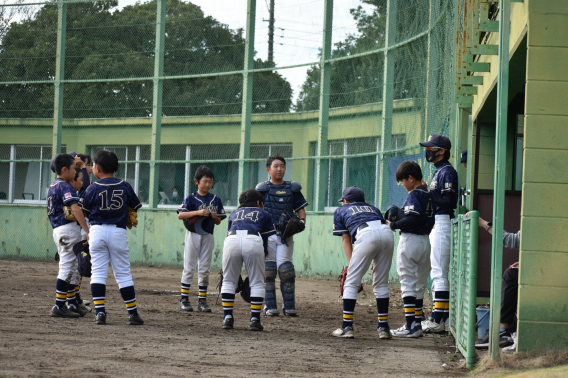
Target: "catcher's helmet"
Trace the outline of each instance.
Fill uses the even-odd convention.
[[[188,231],[196,233],[200,235],[205,235],[213,233],[214,223],[213,219],[210,215],[206,217],[200,216],[198,217],[189,218],[183,220],[184,225]]]
[[[387,208],[387,210],[385,214],[385,219],[391,222],[397,221],[402,219],[405,215],[403,211],[398,207],[394,205],[392,205]]]

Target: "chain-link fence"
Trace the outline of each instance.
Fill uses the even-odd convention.
[[[92,155],[101,148],[114,151],[121,161],[118,176],[132,185],[147,208],[175,208],[195,189],[193,174],[198,166],[205,163],[215,171],[214,191],[229,210],[237,204],[238,192],[268,178],[265,166],[266,157],[277,152],[288,159],[286,178],[301,182],[312,215],[332,213],[344,187],[355,185],[364,189],[368,202],[382,209],[391,204],[402,205],[407,192],[393,179],[397,167],[403,160],[416,160],[423,168],[426,181],[432,176],[432,165],[426,163],[418,143],[432,133],[448,134],[453,84],[454,0],[298,0],[276,1],[273,10],[267,1],[181,1],[177,0],[129,1],[62,0],[42,3],[29,0],[0,0],[0,205],[43,203],[53,175],[48,165],[54,153],[75,151]],[[313,253],[327,253],[324,247],[312,240]]]

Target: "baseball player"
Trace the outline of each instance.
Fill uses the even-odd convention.
[[[145,323],[138,314],[133,280],[130,268],[128,243],[126,231],[129,207],[136,211],[142,206],[131,185],[113,176],[118,169],[118,159],[114,152],[103,150],[95,153],[93,172],[98,181],[90,185],[85,192],[81,200],[82,207],[89,217],[91,236],[89,244],[92,264],[91,291],[96,312],[95,317],[95,323],[101,325],[106,323],[105,296],[109,262],[112,266],[115,278],[129,315],[128,325],[141,325]]]
[[[82,278],[79,273],[78,268],[73,281],[76,282],[74,289],[75,298],[77,302],[78,306],[78,310],[84,312],[90,312],[93,310],[87,306],[90,302],[83,300],[80,295],[80,286],[82,282]],[[85,170],[78,166],[75,169],[75,175],[74,180],[70,183],[77,192],[77,197],[80,199],[84,193],[83,187],[83,183],[84,175]],[[84,232],[85,231],[81,230],[81,236],[84,237]],[[89,219],[85,218],[88,227],[88,220]],[[77,163],[77,158],[75,160]]]
[[[449,162],[451,143],[448,137],[437,134],[432,134],[428,141],[419,144],[426,148],[426,160],[435,165],[436,171],[430,184],[430,191],[434,210],[435,224],[430,236],[431,250],[431,273],[434,289],[434,308],[431,320],[422,321],[422,326],[424,333],[440,333],[445,331],[449,316],[449,282],[448,277],[450,257],[451,228],[450,219],[455,217],[454,212],[457,206],[458,194],[458,181],[457,172]]]
[[[297,315],[295,307],[295,270],[292,262],[294,243],[293,236],[283,240],[281,236],[283,230],[278,229],[276,235],[271,236],[268,240],[268,253],[266,257],[266,290],[264,314],[268,316],[276,316],[280,313],[277,308],[275,280],[277,271],[281,282],[280,286],[283,298],[283,315],[293,316]],[[271,214],[273,223],[278,226],[281,215],[285,212],[293,211],[297,213],[301,221],[305,224],[306,216],[305,208],[308,204],[301,192],[302,187],[299,183],[292,181],[284,181],[283,179],[286,169],[286,163],[285,158],[277,154],[269,157],[266,162],[267,171],[270,176],[270,180],[258,184],[255,189],[263,195],[265,210]]]
[[[378,314],[378,322],[377,331],[380,339],[390,339],[391,335],[388,323],[389,291],[388,278],[392,260],[394,241],[394,236],[387,225],[379,209],[365,203],[364,191],[354,186],[345,189],[339,202],[344,204],[334,212],[333,234],[342,237],[342,242],[348,262],[347,276],[344,284],[343,307],[343,326],[332,333],[334,337],[354,338],[353,320],[358,290],[363,276],[373,262],[373,289],[376,299]]]
[[[47,214],[53,229],[53,236],[59,256],[59,270],[56,285],[56,303],[51,312],[52,317],[74,318],[84,316],[86,312],[79,308],[75,295],[75,291],[77,264],[77,260],[72,248],[74,244],[81,240],[81,227],[85,233],[85,239],[89,241],[89,230],[82,212],[78,205],[79,199],[75,190],[70,183],[74,178],[76,173],[74,157],[67,154],[59,154],[53,161],[57,177],[50,186],[47,196]],[[67,219],[64,210],[64,206],[69,206],[77,221]]]
[[[400,229],[400,237],[397,252],[397,271],[401,285],[401,290],[404,306],[406,324],[391,332],[394,337],[416,338],[422,336],[421,321],[423,317],[423,303],[424,291],[430,271],[430,241],[428,236],[434,225],[434,211],[431,196],[426,187],[422,185],[422,172],[420,166],[414,161],[405,161],[398,166],[396,173],[396,179],[409,193],[403,205],[404,218],[394,221],[386,220],[392,230]]]
[[[248,274],[250,285],[251,314],[250,321],[250,331],[262,331],[263,327],[260,321],[260,314],[265,294],[264,282],[265,266],[265,256],[269,237],[277,233],[270,214],[264,210],[262,194],[255,190],[249,189],[242,193],[239,198],[239,208],[230,214],[228,224],[228,235],[224,242],[222,267],[224,274],[221,292],[224,314],[222,328],[227,329],[232,329],[234,324],[233,309],[235,294],[243,263]]]
[[[212,256],[214,245],[213,227],[212,223],[207,235],[200,235],[194,232],[186,231],[184,255],[184,268],[181,283],[181,290],[180,309],[186,311],[194,311],[189,301],[189,291],[197,265],[199,265],[198,284],[198,305],[197,310],[201,312],[212,312],[206,300]],[[187,197],[177,211],[180,220],[201,216],[207,217],[211,216],[215,225],[219,225],[226,216],[221,199],[209,191],[214,183],[214,175],[211,169],[205,166],[201,166],[195,171],[194,180],[198,190]]]

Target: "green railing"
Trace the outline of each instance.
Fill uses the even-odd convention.
[[[462,214],[452,221],[451,251],[449,275],[450,279],[450,331],[456,339],[456,346],[466,359],[467,368],[473,368],[475,361],[476,308],[477,294],[477,273],[478,251],[478,219],[480,214],[476,211],[472,211],[470,217],[465,219]]]

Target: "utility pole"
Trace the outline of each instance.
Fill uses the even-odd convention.
[[[274,59],[274,33],[275,29],[274,25],[275,21],[274,16],[274,12],[275,0],[270,0],[269,12],[269,16],[268,39],[268,61],[273,63]]]

